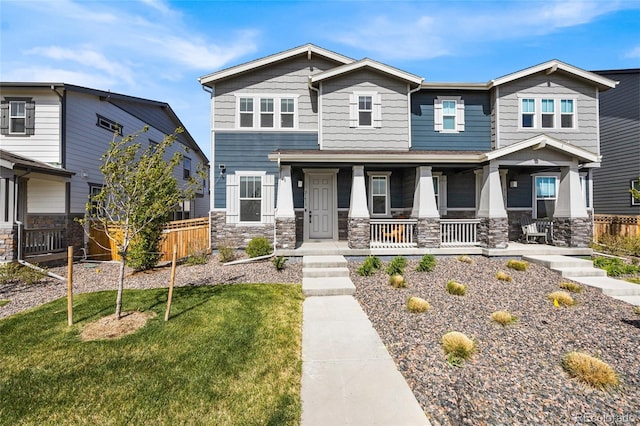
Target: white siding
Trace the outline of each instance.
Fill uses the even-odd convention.
[[[49,214],[65,213],[65,182],[61,181],[37,179],[38,178],[30,178],[27,185],[27,212],[30,214],[44,213]]]
[[[15,89],[7,88],[2,90],[2,98],[9,97],[30,97],[35,103],[35,130],[33,135],[27,136],[14,136],[0,135],[0,148],[16,154],[55,165],[61,164],[60,131],[60,114],[61,106],[59,98],[51,89]]]
[[[317,95],[308,88],[308,77],[337,66],[334,63],[313,55],[310,61],[305,54],[298,57],[250,72],[215,84],[214,119],[214,129],[219,130],[236,128],[236,93],[267,94],[289,94],[298,96],[298,130],[310,130],[317,131],[318,127],[317,110]],[[254,109],[260,106],[254,104]]]
[[[599,153],[598,138],[598,132],[597,91],[595,86],[564,74],[559,71],[548,76],[543,72],[499,86],[499,123],[498,133],[499,137],[498,146],[503,147],[543,133],[593,152]],[[576,99],[575,112],[576,128],[570,129],[547,128],[519,129],[520,118],[519,109],[519,100],[527,95],[538,98],[546,96],[556,99]],[[556,109],[560,107],[558,102]]]
[[[366,70],[362,70],[328,80],[322,83],[322,140],[321,145],[323,149],[404,150],[409,150],[409,133],[407,91],[407,83],[384,75],[380,73]],[[350,97],[355,92],[367,92],[376,93],[380,96],[381,106],[381,120],[380,127],[364,128],[352,127],[350,121]]]

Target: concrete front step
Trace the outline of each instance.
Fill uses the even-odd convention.
[[[631,283],[621,280],[605,277],[567,277],[573,280],[593,287],[600,288],[604,294],[611,296],[640,296],[640,285]]]
[[[303,256],[303,268],[326,268],[343,267],[347,267],[347,261],[344,256],[338,255],[324,255],[320,256]]]
[[[311,268],[307,267],[303,267],[303,278],[320,278],[343,277],[349,277],[349,269],[346,267],[326,267],[320,268],[315,267]]]
[[[610,296],[616,299],[620,300],[635,306],[640,306],[640,296]]]
[[[558,255],[527,255],[523,256],[523,260],[542,265],[550,269],[571,268],[593,268],[593,262],[590,260]]]
[[[550,268],[553,270],[560,273],[562,277],[607,277],[607,273],[603,270],[598,268],[590,267],[565,267],[561,268]]]
[[[324,296],[347,295],[353,295],[355,292],[355,286],[349,277],[303,277],[302,284],[302,288],[304,296]]]

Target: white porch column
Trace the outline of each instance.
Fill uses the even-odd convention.
[[[352,185],[350,199],[350,206],[348,216],[350,218],[369,218],[369,212],[367,202],[366,188],[365,183],[364,166],[358,165],[354,165],[352,175]]]
[[[433,185],[432,168],[431,166],[420,166],[416,168],[416,181],[412,211],[411,216],[415,218],[438,218],[440,217],[437,204],[436,203],[435,193]]]
[[[291,165],[280,165],[280,173],[278,183],[278,188],[276,204],[276,218],[295,218],[291,173]]]
[[[505,208],[506,210],[507,204],[507,189],[508,185],[507,178],[508,170],[506,169],[500,169],[499,172],[500,176],[500,180],[502,192],[503,200]]]
[[[491,164],[483,167],[483,181],[480,196],[480,203],[478,211],[478,217],[495,218],[507,218],[507,213],[505,207],[498,165],[491,163]]]
[[[581,189],[577,161],[570,166],[561,167],[561,175],[555,209],[553,217],[572,218],[588,218],[588,213],[584,201]]]

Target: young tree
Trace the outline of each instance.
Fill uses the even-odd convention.
[[[85,217],[81,222],[90,226],[102,226],[108,238],[115,243],[120,259],[116,305],[116,318],[121,319],[122,297],[124,285],[124,272],[132,247],[141,242],[137,250],[157,251],[157,244],[161,236],[162,227],[168,222],[170,213],[182,202],[193,198],[200,185],[196,177],[203,177],[202,170],[191,176],[184,187],[180,187],[173,173],[174,169],[182,160],[183,156],[181,152],[176,152],[167,160],[165,154],[168,148],[173,145],[182,129],[178,128],[174,133],[165,137],[163,141],[155,146],[144,149],[136,139],[140,134],[149,130],[146,126],[142,131],[123,137],[115,135],[107,152],[103,155],[100,169],[104,178],[104,184],[100,192],[92,196],[87,204]],[[156,238],[156,244],[147,244],[148,237]]]

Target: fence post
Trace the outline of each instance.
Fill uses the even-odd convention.
[[[67,279],[67,296],[68,324],[69,326],[73,325],[73,292],[72,288],[73,284],[73,247],[68,245],[68,250]]]
[[[168,295],[167,306],[165,316],[165,321],[168,321],[170,313],[172,298],[173,289],[175,278],[176,265],[177,255],[177,246],[178,245],[174,244],[173,249],[172,261],[171,274],[169,290]]]

